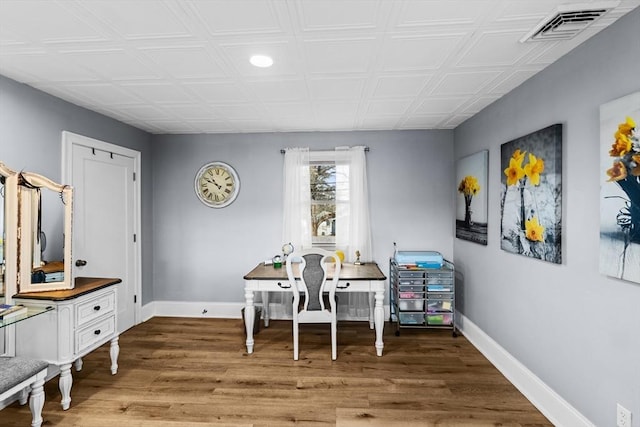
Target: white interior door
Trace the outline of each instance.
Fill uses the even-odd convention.
[[[139,322],[139,302],[137,296],[139,292],[139,254],[137,233],[136,208],[139,204],[139,192],[136,183],[137,161],[134,153],[127,149],[65,132],[65,136],[71,141],[66,153],[71,165],[66,165],[67,171],[71,171],[70,183],[74,188],[73,241],[73,277],[113,277],[122,279],[122,283],[117,286],[118,304],[118,332],[123,332]]]

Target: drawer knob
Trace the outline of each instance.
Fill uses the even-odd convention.
[[[79,267],[88,265],[86,260],[78,259],[75,263],[75,265]]]
[[[101,306],[99,305],[97,305],[92,308],[96,311],[99,311],[101,308]]]
[[[100,329],[96,330],[94,332],[95,335],[100,335],[101,331]]]

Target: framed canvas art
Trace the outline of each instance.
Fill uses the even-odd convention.
[[[484,150],[462,158],[458,160],[456,172],[457,191],[456,204],[456,237],[462,239],[485,245],[487,245],[488,213],[488,151]]]
[[[558,264],[562,262],[561,249],[562,219],[562,139],[563,129],[562,124],[555,124],[545,128],[503,144],[501,148],[501,247],[505,251]]]
[[[604,104],[600,108],[600,241],[600,272],[606,275],[640,284],[640,136],[636,125],[640,122],[640,91]]]

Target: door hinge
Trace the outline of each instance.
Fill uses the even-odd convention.
[[[136,179],[136,174],[137,173],[133,172],[133,180],[135,183]]]
[[[134,303],[137,303],[137,295],[134,295]]]
[[[133,234],[133,242],[136,243],[137,241],[137,235],[135,234]]]

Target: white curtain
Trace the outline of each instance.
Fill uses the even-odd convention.
[[[284,202],[283,225],[283,243],[291,242],[296,250],[312,247],[311,226],[311,217],[310,206],[311,202],[309,168],[309,148],[286,148],[284,158]]]
[[[364,262],[374,260],[372,250],[366,167],[365,147],[336,147],[336,173],[338,177],[345,177],[345,180],[337,178],[336,199],[336,248],[344,251],[346,260],[353,263],[356,259],[356,251],[360,252],[360,260]],[[372,295],[361,293],[348,293],[346,304],[338,308],[339,312],[346,312],[352,318],[362,318],[368,316]]]
[[[370,261],[374,259],[372,249],[367,180],[365,147],[360,145],[355,147],[336,147],[336,174],[340,177],[345,176],[345,180],[337,179],[336,187],[336,248],[344,251],[346,261],[351,262],[356,261],[356,251],[360,251],[360,261]]]

